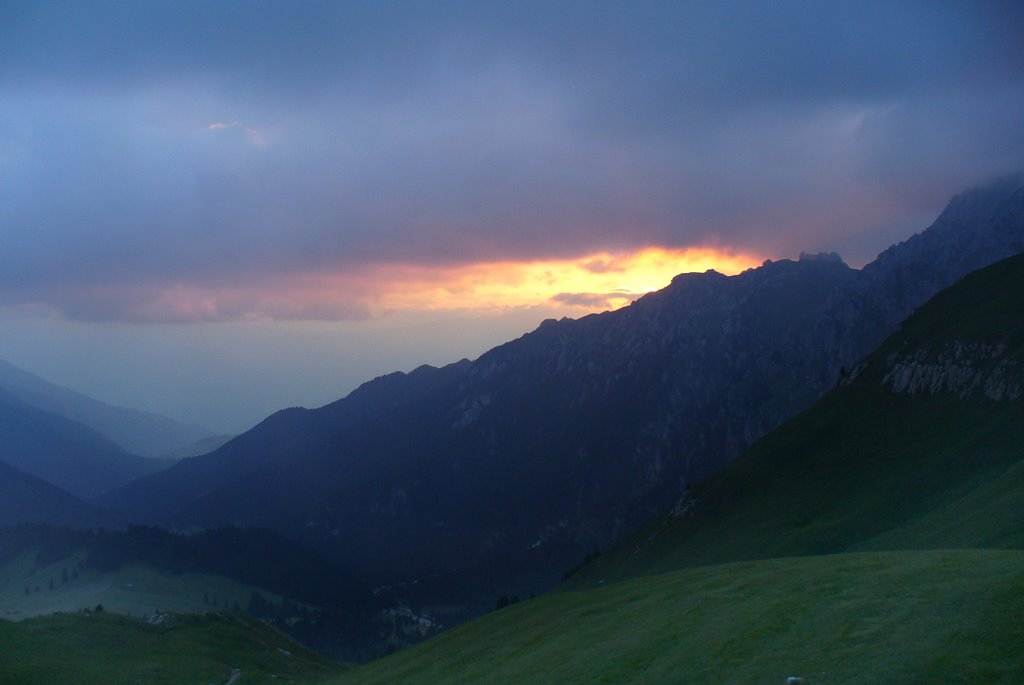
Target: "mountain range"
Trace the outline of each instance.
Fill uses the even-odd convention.
[[[172,460],[140,457],[129,453],[108,438],[87,426],[60,415],[37,408],[0,388],[0,462],[42,479],[80,498],[91,499],[140,477],[171,466]]]
[[[1024,452],[1024,254],[976,271],[928,301],[877,349],[845,372],[841,382],[808,410],[770,433],[718,473],[687,490],[672,510],[585,565],[554,593],[496,611],[425,643],[336,677],[334,683],[621,682],[625,683],[732,682],[876,683],[881,682],[1022,682],[1024,634],[1019,618],[1024,607]]]
[[[679,682],[968,682],[1019,683],[1024,675],[1022,613],[1024,609],[1024,462],[1020,448],[1024,430],[1024,265],[1023,253],[973,272],[933,297],[900,324],[877,348],[841,369],[838,382],[808,409],[773,430],[715,473],[680,491],[672,508],[578,569],[559,587],[537,599],[500,598],[494,610],[412,648],[355,668],[305,673],[310,682],[359,683],[621,682],[666,685]],[[261,531],[213,530],[185,537],[145,527],[114,534],[23,527],[0,532],[0,573],[2,597],[17,595],[24,606],[81,591],[77,583],[95,585],[95,573],[125,563],[155,564],[190,577],[190,592],[227,587],[190,572],[208,569],[307,595],[321,585],[345,595],[345,574],[283,539]],[[154,643],[144,655],[117,650],[118,663],[76,655],[76,665],[91,682],[113,682],[124,669],[171,669],[186,654],[204,654],[205,645],[218,643],[217,664],[203,666],[207,679],[236,677],[226,665],[241,663],[253,674],[272,657],[293,653],[271,634],[226,637],[226,629],[252,623],[217,610],[200,619],[156,613],[157,626],[125,621],[100,623],[86,615],[73,625],[58,614],[17,626],[0,622],[0,655],[44,683],[65,644],[104,642],[98,653],[107,656],[119,642],[137,643],[158,633],[184,640],[174,653],[153,661]],[[392,414],[396,394],[420,389],[420,403],[466,372],[467,361],[448,370],[422,369],[365,386],[361,401],[334,405],[334,420],[356,425]],[[403,615],[418,623],[440,607],[386,604],[372,625],[393,638],[398,629],[380,619]],[[34,592],[81,556],[84,547],[93,550],[77,566],[82,576]],[[282,448],[302,454],[310,448],[294,437],[268,447],[264,465]],[[253,592],[252,611],[273,609],[275,602]],[[204,620],[202,636],[185,636],[177,627]],[[307,608],[279,603],[301,625]],[[276,421],[308,419],[308,412],[289,411]],[[252,563],[252,558],[274,560],[281,568]],[[30,584],[23,571],[34,562]]]
[[[0,359],[0,462],[14,469],[5,469],[2,480],[13,483],[15,470],[24,476],[35,476],[79,499],[90,500],[143,476],[171,466],[176,459],[214,450],[228,440],[228,436],[217,436],[198,426],[184,425],[164,416],[108,404],[69,389],[56,385]],[[87,525],[100,521],[110,522],[122,519],[88,509],[82,501],[72,508],[90,513],[79,517],[67,516],[68,504],[54,504],[52,510],[41,503],[52,498],[33,486],[26,489],[19,498],[20,506],[12,507],[3,521],[7,523],[42,521]],[[28,491],[39,492],[38,504],[29,506]]]
[[[669,513],[586,566],[571,581],[573,588],[684,568],[755,559],[873,550],[981,548],[1024,549],[1024,456],[1020,449],[1024,436],[1024,262],[1023,253],[971,274],[915,311],[883,345],[849,369],[838,385],[813,407],[766,436],[724,470],[687,490]]]
[[[687,487],[720,470],[742,450],[813,403],[927,299],[973,270],[1024,249],[1024,187],[1019,176],[956,196],[929,229],[890,249],[859,271],[829,253],[773,262],[729,278],[715,272],[680,275],[667,287],[617,311],[572,320],[546,321],[536,330],[470,361],[377,378],[339,401],[316,410],[290,409],[279,413],[210,454],[186,460],[107,495],[102,501],[163,525],[182,528],[237,524],[266,526],[313,547],[389,589],[479,606],[500,591],[524,594],[547,588],[588,551],[603,547],[673,506]]]
[[[182,423],[158,414],[112,405],[50,382],[0,359],[0,389],[31,406],[63,417],[92,429],[116,444],[126,452],[150,458],[178,458],[212,451],[226,440],[228,436],[217,436],[201,426]]]
[[[100,511],[67,492],[41,479],[14,468],[0,460],[0,526],[9,526],[29,521],[59,525],[89,526],[102,524],[104,516]]]

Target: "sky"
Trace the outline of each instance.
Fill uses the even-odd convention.
[[[955,192],[1024,167],[1024,12],[1020,2],[565,2],[35,1],[4,0],[0,13],[0,358],[104,400],[168,414],[222,432],[239,432],[280,407],[323,405],[378,374],[474,357],[548,319],[616,308],[686,271],[738,272],[768,259],[794,258],[802,251],[837,251],[854,267],[930,224]]]

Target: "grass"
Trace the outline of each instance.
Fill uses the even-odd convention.
[[[343,668],[326,660],[257,620],[226,612],[211,612],[201,616],[168,614],[159,626],[136,619],[103,612],[99,613],[56,614],[17,622],[0,621],[0,683],[26,685],[60,683],[79,685],[164,685],[228,683],[235,668],[240,672],[234,684],[318,682],[328,675],[339,673]]]
[[[1024,552],[1013,550],[951,550],[947,551],[878,552],[767,560],[685,570],[629,580],[595,589],[558,593],[500,610],[408,650],[361,667],[332,681],[338,685],[388,683],[679,683],[781,684],[790,675],[803,676],[806,683],[1024,683]]]

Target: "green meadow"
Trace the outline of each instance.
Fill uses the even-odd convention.
[[[1022,683],[1024,674],[1024,551],[955,550],[863,553],[765,560],[686,570],[623,581],[595,589],[561,592],[500,610],[415,647],[361,667],[332,681],[336,684],[597,683],[783,685],[789,676],[801,676],[807,684]]]
[[[313,653],[258,620],[227,612],[210,612],[203,615],[162,614],[158,624],[107,612],[48,615],[18,622],[0,621],[0,683],[51,685],[57,683],[80,685],[154,685],[278,683],[316,683],[329,674],[341,672],[341,667]]]

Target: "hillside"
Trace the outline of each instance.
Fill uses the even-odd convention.
[[[575,586],[692,566],[755,558],[860,550],[954,547],[1024,547],[1024,403],[1024,254],[976,272],[929,301],[874,353],[850,370],[842,384],[806,413],[767,436],[720,474],[690,489],[672,515],[640,532],[581,571],[572,581]]]
[[[870,553],[770,560],[688,570],[631,580],[587,591],[556,593],[494,612],[418,646],[364,666],[331,681],[337,685],[515,683],[630,683],[649,685],[688,683],[784,684],[790,675],[804,678],[805,685],[903,683],[983,683],[1012,685],[1024,680],[1024,629],[1019,619],[1024,613],[1024,551],[959,551]]]
[[[919,304],[972,269],[1018,252],[1024,243],[1024,188],[1019,178],[957,196],[929,230],[889,250],[861,271],[852,270],[833,255],[805,255],[798,261],[780,260],[729,278],[714,272],[680,275],[668,287],[619,310],[576,320],[546,321],[534,332],[487,352],[476,361],[388,376],[368,383],[344,400],[317,410],[286,410],[216,451],[130,485],[104,500],[164,524],[182,527],[237,522],[272,527],[424,602],[466,603],[479,611],[501,594],[527,594],[548,588],[587,552],[604,547],[670,509],[685,488],[712,474],[760,437],[810,405],[834,383],[840,369],[867,353]]]
[[[140,477],[170,466],[171,461],[140,457],[127,452],[111,441],[88,427],[57,414],[41,410],[0,389],[0,461],[46,481],[83,499],[91,499]]]
[[[202,427],[183,424],[161,415],[108,404],[64,387],[57,385],[0,359],[0,389],[41,410],[59,415],[93,429],[128,452],[148,457],[190,456],[212,450],[224,441]]]
[[[47,523],[58,525],[92,526],[107,522],[110,517],[76,497],[38,478],[18,470],[0,461],[0,526],[9,526],[24,523]]]
[[[161,614],[149,622],[104,612],[49,615],[16,623],[0,620],[0,661],[3,665],[3,681],[25,685],[65,682],[80,685],[135,685],[139,683],[177,685],[184,683],[311,683],[342,669],[257,620],[226,612],[213,612],[200,616]]]

